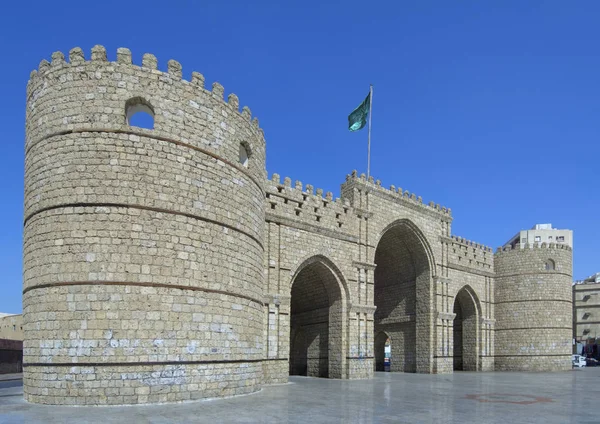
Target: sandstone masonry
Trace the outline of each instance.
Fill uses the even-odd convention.
[[[348,379],[370,378],[383,361],[383,343],[391,339],[392,371],[450,374],[454,370],[561,370],[570,368],[571,249],[553,244],[492,254],[492,249],[451,234],[451,211],[397,187],[383,188],[380,182],[352,172],[341,186],[341,198],[276,174],[266,179],[264,133],[246,106],[240,113],[238,97],[231,93],[224,102],[224,88],[216,82],[207,91],[202,74],[193,72],[191,81],[183,80],[181,64],[169,60],[167,72],[158,71],[156,57],[146,53],[140,66],[133,65],[129,49],[118,49],[116,62],[109,62],[104,47],[95,46],[88,60],[80,48],[71,49],[68,62],[59,51],[32,72],[27,90],[24,255],[24,391],[27,401],[50,404],[91,405],[169,402],[252,393],[264,385],[286,382],[289,374]],[[154,129],[129,126],[129,117],[138,109],[154,115]]]

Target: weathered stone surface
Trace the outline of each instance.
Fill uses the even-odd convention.
[[[157,57],[146,54],[141,67],[132,64],[129,49],[119,49],[116,62],[107,62],[104,48],[96,46],[87,62],[81,49],[72,49],[69,63],[55,53],[51,65],[44,60],[27,85],[24,257],[24,396],[31,402],[54,404],[129,404],[177,401],[251,393],[268,384],[286,382],[289,374],[351,379],[368,378],[382,365],[384,340],[391,339],[392,371],[447,374],[454,370],[533,369],[565,369],[568,358],[562,320],[571,312],[570,289],[571,251],[559,245],[493,254],[492,249],[451,234],[452,210],[401,188],[383,189],[379,180],[352,172],[341,186],[341,199],[334,199],[332,193],[276,174],[266,179],[264,134],[246,106],[240,113],[238,96],[230,94],[225,102],[223,86],[215,82],[209,92],[200,73],[192,73],[192,82],[184,81],[180,63],[169,60],[167,73],[157,70]],[[130,117],[139,110],[154,115],[152,130],[130,125]],[[549,272],[542,268],[549,258],[558,266]]]

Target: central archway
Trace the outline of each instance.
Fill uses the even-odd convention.
[[[290,343],[290,375],[302,375],[315,377],[336,378],[342,378],[344,366],[343,344],[344,338],[343,302],[345,298],[335,269],[324,258],[316,257],[307,261],[300,267],[292,281],[291,298]]]
[[[381,332],[386,332],[393,341],[391,345],[390,371],[432,373],[432,348],[430,344],[431,326],[431,298],[432,256],[430,248],[420,230],[410,220],[399,220],[389,226],[383,231],[376,248],[374,259],[376,266],[374,274],[374,301],[376,308],[374,319],[374,330],[376,335]]]
[[[476,371],[480,370],[479,355],[479,319],[478,300],[475,294],[469,287],[465,286],[458,293],[455,299],[453,311],[455,315],[453,323],[453,370]]]

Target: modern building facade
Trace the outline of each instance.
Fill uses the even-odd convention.
[[[394,186],[383,188],[380,181],[351,172],[342,184],[340,197],[276,174],[268,179],[265,166],[266,142],[258,121],[233,93],[224,100],[224,88],[216,82],[206,90],[203,76],[195,72],[185,81],[180,63],[169,60],[166,73],[158,70],[155,56],[144,54],[141,66],[133,65],[130,50],[120,48],[113,63],[102,46],[95,46],[88,61],[80,48],[70,50],[68,62],[59,51],[32,73],[27,88],[23,309],[25,338],[24,391],[27,401],[50,404],[130,404],[179,401],[253,393],[265,385],[287,382],[289,374],[346,379],[371,378],[384,359],[388,339],[392,372],[445,373],[461,370],[566,370],[571,368],[572,252],[567,243],[541,243],[497,250],[452,234],[452,210]],[[154,119],[152,130],[129,125],[133,112],[146,112]]]
[[[508,241],[505,246],[517,247],[518,246],[522,248],[527,244],[531,245],[545,243],[553,243],[566,245],[572,248],[573,246],[573,235],[572,230],[564,229],[557,229],[552,227],[552,224],[549,223],[545,224],[537,224],[529,230],[522,230]]]
[[[23,341],[23,319],[22,314],[10,314],[0,313],[0,339],[16,340]]]
[[[576,343],[584,348],[584,353],[590,354],[595,357],[598,357],[597,343],[600,338],[600,272],[585,279],[575,282],[572,287],[573,299],[573,337]]]
[[[23,353],[23,323],[21,314],[10,314],[0,313],[0,374],[13,373],[18,373],[22,372]]]

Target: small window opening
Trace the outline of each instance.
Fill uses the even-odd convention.
[[[126,121],[128,125],[146,129],[154,129],[154,110],[150,103],[141,97],[137,97],[128,100],[126,103]]]
[[[246,145],[243,144],[245,143],[240,143],[239,150],[239,161],[241,165],[247,168],[248,167],[249,159],[250,153],[249,155],[249,150]]]
[[[548,259],[545,264],[545,270],[550,271],[555,270],[555,263],[552,259]]]

